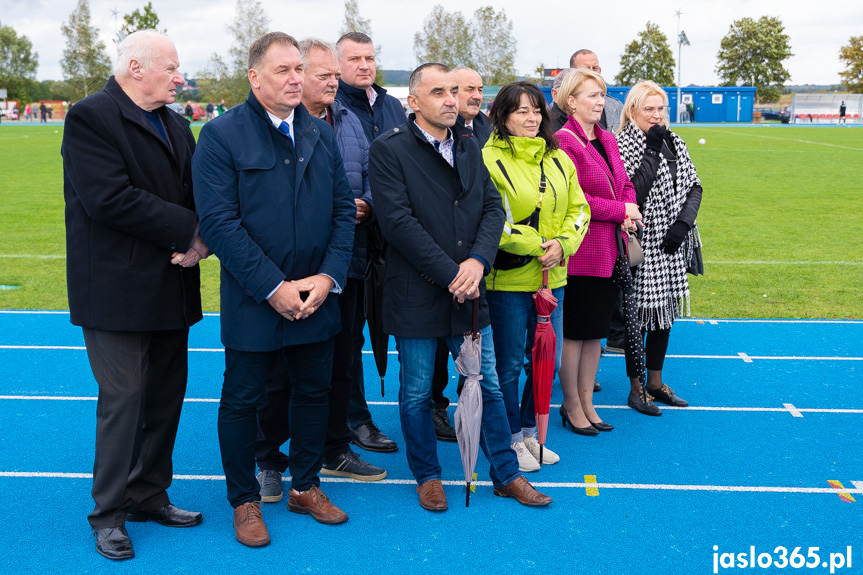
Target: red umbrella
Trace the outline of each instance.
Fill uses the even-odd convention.
[[[550,316],[557,306],[558,301],[548,287],[548,271],[543,271],[543,284],[533,296],[537,312],[537,320],[532,351],[532,380],[537,429],[537,440],[540,445],[540,455],[539,462],[542,466],[543,448],[547,434],[552,384],[554,376],[556,341],[556,336],[551,324]]]

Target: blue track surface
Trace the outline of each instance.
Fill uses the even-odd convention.
[[[264,505],[264,515],[273,541],[268,547],[254,550],[235,542],[218,451],[216,417],[223,365],[217,317],[209,316],[191,330],[189,386],[174,456],[176,478],[169,494],[178,506],[203,512],[204,522],[193,529],[170,529],[152,523],[128,525],[137,558],[117,565],[96,555],[85,515],[93,508],[90,496],[97,388],[89,368],[80,330],[70,325],[67,313],[0,312],[0,491],[2,495],[0,573],[39,572],[95,573],[252,572],[391,574],[416,573],[713,573],[714,553],[769,553],[779,558],[778,545],[788,549],[816,547],[821,561],[852,546],[852,568],[835,568],[836,573],[863,573],[863,471],[861,467],[863,406],[861,390],[863,322],[705,320],[676,323],[663,377],[693,408],[663,408],[663,417],[649,418],[624,407],[628,389],[622,356],[604,356],[598,378],[604,389],[594,397],[603,418],[616,428],[591,439],[562,429],[554,407],[547,443],[562,459],[528,478],[555,500],[549,508],[533,509],[493,496],[488,482],[479,485],[466,510],[457,445],[438,443],[450,510],[436,515],[419,508],[403,450],[393,454],[361,453],[364,458],[389,472],[384,482],[367,484],[323,478],[324,492],[351,517],[345,525],[327,526],[287,511],[284,503]],[[381,398],[372,360],[366,362],[367,394],[376,423],[404,449],[396,406],[398,360],[391,354],[386,397]],[[855,502],[845,502],[827,480],[840,481]],[[477,469],[480,480],[487,480],[487,463],[481,454]],[[589,495],[586,476],[595,476],[598,495]],[[803,572],[828,573],[830,569],[820,564]],[[551,398],[555,407],[562,400],[558,387]],[[773,567],[748,572],[798,571]]]

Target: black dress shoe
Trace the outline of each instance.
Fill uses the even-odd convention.
[[[662,384],[661,388],[655,389],[648,388],[648,393],[653,396],[656,401],[669,405],[677,407],[688,407],[688,402],[675,395],[674,391],[665,384]]]
[[[394,452],[398,450],[397,444],[381,432],[373,422],[369,422],[354,429],[349,427],[349,433],[351,437],[351,442],[360,447],[366,450],[376,452]]]
[[[200,513],[187,511],[179,509],[171,504],[167,504],[155,510],[145,512],[139,511],[131,512],[127,514],[127,521],[138,522],[145,522],[152,519],[162,525],[173,527],[190,527],[199,524],[202,520],[202,516]]]
[[[660,408],[656,406],[651,395],[646,393],[646,401],[641,392],[638,396],[628,395],[628,406],[645,415],[658,416],[662,415]]]
[[[602,388],[599,382],[595,380],[594,385],[594,392],[597,392],[601,391]]]
[[[596,423],[590,422],[592,427],[599,431],[610,431],[614,429],[614,427],[606,422],[601,421]]]
[[[596,436],[599,432],[594,427],[590,426],[583,428],[578,427],[573,424],[569,418],[568,414],[565,410],[562,405],[560,409],[560,413],[562,420],[562,424],[565,429],[567,422],[570,426],[570,427],[574,433],[587,436]]]
[[[432,408],[432,416],[436,437],[439,441],[452,442],[457,441],[455,429],[450,425],[446,409],[440,409]]]
[[[116,560],[123,560],[135,557],[131,541],[124,526],[103,528],[93,529],[97,552],[101,555],[109,559]]]

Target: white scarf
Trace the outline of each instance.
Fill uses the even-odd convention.
[[[689,300],[690,292],[685,268],[692,256],[692,250],[697,246],[702,246],[696,225],[689,232],[685,247],[672,254],[665,254],[660,246],[667,232],[679,215],[692,186],[701,184],[684,142],[680,137],[669,130],[677,160],[676,186],[672,179],[667,160],[660,155],[659,170],[642,209],[645,228],[642,243],[645,259],[638,269],[635,280],[640,323],[643,329],[651,331],[670,328],[678,313],[689,315]],[[617,136],[620,151],[628,176],[632,178],[640,164],[646,149],[646,135],[631,121]]]

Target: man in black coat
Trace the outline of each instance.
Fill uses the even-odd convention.
[[[210,254],[200,237],[192,192],[191,159],[196,144],[186,121],[166,108],[184,81],[173,44],[163,35],[149,31],[130,34],[119,46],[115,72],[102,91],[85,98],[70,109],[66,119],[62,148],[66,215],[68,297],[72,324],[82,326],[90,365],[99,387],[95,457],[92,494],[96,504],[89,518],[99,554],[112,559],[126,559],[135,556],[124,522],[154,520],[166,526],[187,527],[201,522],[201,514],[181,510],[171,505],[166,491],[173,477],[172,453],[186,387],[188,328],[202,318],[198,261]]]
[[[456,125],[458,84],[449,68],[440,64],[424,64],[411,73],[408,103],[414,111],[406,123],[379,137],[371,146],[369,178],[380,227],[387,242],[384,293],[384,331],[395,336],[400,365],[399,409],[409,465],[417,482],[420,506],[433,512],[447,509],[430,407],[431,387],[438,338],[444,338],[453,356],[457,356],[465,333],[472,330],[472,300],[479,300],[478,328],[483,336],[481,379],[483,402],[481,446],[490,463],[495,495],[517,498],[523,505],[548,505],[552,500],[536,491],[519,472],[494,363],[494,354],[484,280],[496,255],[504,223],[502,200],[485,167],[476,138]]]
[[[490,136],[492,129],[487,116],[481,110],[483,98],[483,81],[479,73],[468,67],[458,67],[453,70],[457,80],[459,91],[458,95],[459,109],[458,125],[470,129],[476,137],[481,148],[485,145]]]

